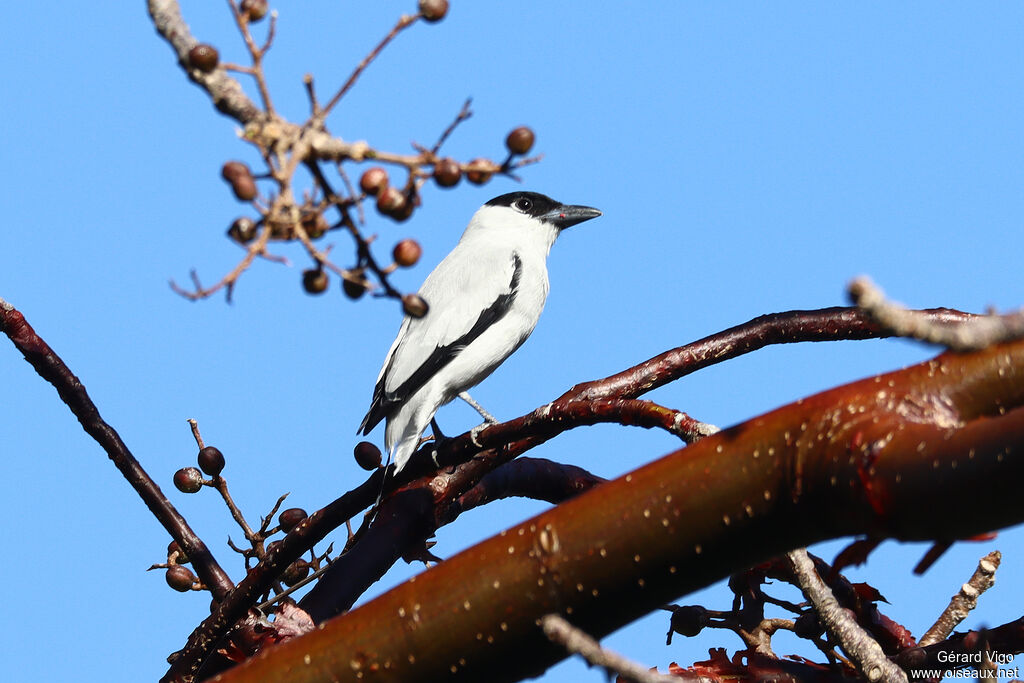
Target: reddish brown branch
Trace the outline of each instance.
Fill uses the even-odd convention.
[[[558,504],[605,481],[602,477],[597,476],[580,467],[558,463],[546,459],[523,457],[507,463],[484,476],[479,483],[457,499],[445,510],[442,522],[448,524],[464,512],[496,500],[511,497],[524,497]]]
[[[820,341],[858,340],[894,336],[864,313],[855,308],[834,307],[808,311],[794,311],[764,315],[745,323],[666,352],[638,365],[606,378],[575,385],[558,400],[589,399],[613,397],[633,398],[706,367],[773,344]],[[931,309],[917,312],[924,318],[941,323],[959,322],[976,317],[970,314],[948,309]]]
[[[378,578],[353,573],[362,570],[388,567],[408,550],[395,548],[394,543],[415,528],[428,529],[427,536],[444,522],[447,507],[489,472],[568,429],[605,422],[646,427],[690,427],[691,436],[700,435],[696,422],[684,414],[644,401],[608,396],[616,390],[633,397],[701,368],[774,343],[870,338],[888,335],[858,311],[850,308],[833,308],[816,311],[796,311],[765,316],[673,350],[603,380],[578,385],[557,400],[515,420],[486,427],[477,434],[467,433],[438,445],[428,444],[424,451],[437,450],[436,461],[455,470],[434,474],[431,457],[424,454],[412,460],[398,479],[399,483],[425,477],[410,486],[429,489],[435,508],[422,510],[433,519],[424,525],[394,516],[379,516],[376,524],[360,542],[357,552],[365,556],[355,569],[346,563],[335,564],[300,604],[319,621],[349,609],[365,587]],[[963,320],[970,314],[941,310],[921,312],[938,320]],[[413,547],[425,537],[407,540]],[[396,524],[400,529],[386,529],[388,524]]]
[[[88,434],[97,442],[154,515],[191,560],[198,576],[218,600],[234,587],[232,581],[216,561],[205,545],[145,471],[113,428],[105,422],[80,381],[16,309],[0,298],[0,329],[14,344],[41,377],[52,385]]]
[[[318,630],[227,673],[224,681],[355,679],[360,671],[374,671],[378,680],[513,680],[537,674],[565,654],[546,641],[535,623],[545,614],[571,612],[574,623],[598,638],[675,597],[782,551],[841,535],[862,534],[906,540],[953,539],[1024,521],[1017,496],[1024,460],[1024,341],[967,354],[946,354],[920,365],[823,392],[719,433],[554,508],[464,552]],[[961,492],[974,486],[987,490],[987,504],[965,510],[947,504]]]
[[[302,600],[304,608],[326,617],[348,609],[362,591],[411,548],[421,543],[452,513],[454,502],[489,472],[567,429],[617,419],[632,412],[633,424],[640,424],[638,416],[646,413],[647,427],[656,426],[659,410],[640,407],[648,402],[607,398],[617,391],[634,396],[714,363],[776,343],[873,338],[887,334],[853,308],[832,308],[815,311],[796,311],[765,316],[667,352],[603,380],[579,384],[556,401],[520,418],[484,429],[475,438],[468,432],[438,446],[438,460],[455,470],[436,475],[427,455],[414,458],[398,477],[388,480],[385,494],[404,484],[430,491],[436,507],[423,507],[420,515],[428,521],[411,523],[395,515],[378,515],[378,522],[349,553],[361,556],[357,563],[351,559],[337,564],[317,589]],[[297,529],[241,582],[237,590],[191,635],[173,674],[198,665],[214,645],[270,585],[277,575],[303,552]],[[320,540],[336,526],[371,504],[381,487],[376,475],[329,507],[344,507],[345,513],[310,517],[309,537]],[[938,320],[962,320],[971,316],[960,312],[941,310],[924,313]]]

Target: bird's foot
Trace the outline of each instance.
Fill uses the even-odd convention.
[[[479,442],[478,437],[481,431],[495,423],[487,421],[472,428],[469,433],[472,444],[478,448],[483,448],[483,445]]]

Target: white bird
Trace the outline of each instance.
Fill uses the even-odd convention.
[[[484,379],[521,345],[535,329],[549,290],[546,260],[551,247],[562,230],[602,214],[592,207],[562,204],[540,193],[515,191],[490,200],[475,213],[457,245],[427,277],[418,293],[428,304],[428,313],[420,319],[406,316],[384,362],[375,387],[371,405],[358,430],[365,435],[386,418],[385,448],[396,465],[396,473],[406,465],[439,408]]]

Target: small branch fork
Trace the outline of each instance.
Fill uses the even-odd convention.
[[[257,197],[235,194],[249,203],[258,216],[237,220],[250,222],[258,232],[234,229],[228,233],[246,252],[233,269],[211,286],[203,286],[193,271],[191,287],[183,287],[171,280],[171,290],[190,300],[204,299],[224,289],[229,302],[238,281],[258,257],[287,264],[287,260],[268,251],[269,241],[300,242],[317,272],[332,271],[347,283],[346,294],[356,299],[366,290],[377,289],[382,296],[400,298],[401,294],[388,280],[396,264],[380,265],[371,253],[372,237],[364,237],[356,226],[363,221],[362,203],[373,197],[350,186],[345,177],[344,164],[372,161],[393,167],[407,177],[400,187],[402,197],[397,208],[386,209],[378,202],[379,211],[401,223],[421,204],[421,188],[428,179],[435,177],[442,161],[454,179],[437,182],[443,187],[449,187],[465,175],[473,182],[484,183],[497,174],[515,178],[514,170],[539,161],[539,157],[523,158],[523,152],[509,154],[502,164],[482,158],[462,163],[440,157],[441,148],[454,130],[471,116],[469,99],[431,149],[414,144],[415,154],[402,154],[376,149],[364,141],[350,142],[327,132],[326,119],[371,64],[396,37],[420,19],[421,14],[402,15],[390,31],[370,50],[326,104],[319,104],[312,75],[303,79],[310,102],[310,117],[298,124],[284,119],[274,107],[263,64],[272,45],[277,27],[276,13],[272,13],[266,39],[261,45],[252,34],[250,20],[236,0],[227,1],[248,53],[250,65],[222,64],[207,72],[191,65],[190,51],[199,45],[183,18],[177,0],[147,0],[149,12],[157,32],[170,44],[187,76],[208,94],[218,110],[242,124],[241,139],[255,146],[266,167],[266,173],[248,176]],[[355,261],[351,266],[339,266],[328,258],[332,247],[318,248],[315,242],[331,230],[346,230],[353,241]],[[253,77],[259,96],[259,106],[248,97],[233,72]],[[335,193],[321,164],[334,166],[347,187],[344,194]],[[303,166],[314,176],[310,187],[299,192],[295,173]],[[261,194],[255,180],[266,181],[272,186]],[[327,220],[328,209],[336,212],[337,219]]]

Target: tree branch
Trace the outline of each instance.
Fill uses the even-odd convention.
[[[239,82],[228,74],[223,68],[218,68],[207,74],[191,66],[188,52],[200,42],[192,34],[182,15],[177,0],[147,0],[147,7],[156,30],[170,45],[174,51],[182,68],[191,80],[207,92],[218,110],[243,124],[254,122],[264,117],[264,113],[244,92]]]
[[[198,576],[211,591],[215,599],[220,599],[233,588],[233,583],[227,574],[219,565],[209,550],[146,472],[112,427],[105,422],[80,381],[15,308],[0,297],[0,329],[12,342],[41,377],[52,385],[88,434],[97,442],[161,524],[191,560]]]
[[[919,641],[919,645],[923,647],[936,643],[947,638],[956,626],[976,607],[978,598],[995,583],[995,573],[1001,561],[1001,553],[997,550],[991,552],[981,559],[976,570],[968,582],[963,585],[937,620]]]
[[[887,659],[879,645],[838,602],[832,592],[817,573],[805,549],[792,550],[788,555],[799,586],[813,606],[826,630],[850,657],[860,673],[871,683],[907,683],[907,673]]]
[[[549,613],[540,620],[544,633],[549,639],[565,648],[569,653],[578,654],[584,658],[589,665],[602,667],[610,674],[626,677],[638,683],[678,683],[680,679],[675,676],[657,672],[605,648],[583,631],[575,627],[559,615]]]
[[[1024,446],[1024,341],[967,354],[945,354],[925,363],[827,391],[718,433],[573,499],[476,546],[315,631],[226,673],[223,681],[356,679],[361,672],[374,671],[379,680],[513,680],[537,674],[566,655],[541,637],[535,621],[552,612],[570,615],[575,624],[598,638],[676,597],[766,558],[828,538],[856,534],[912,540],[957,538],[1024,521],[1016,494],[1024,468],[1019,452]],[[988,504],[963,511],[947,504],[964,487],[985,486]]]

